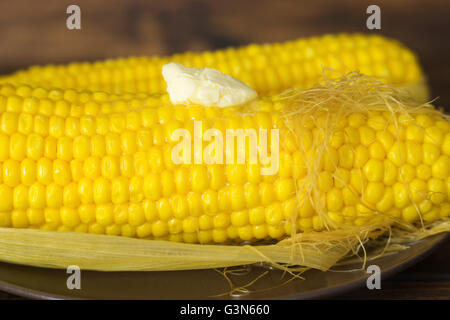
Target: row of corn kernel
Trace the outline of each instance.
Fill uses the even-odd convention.
[[[396,42],[377,36],[347,35],[337,35],[298,40],[282,44],[264,45],[253,45],[236,49],[232,48],[213,52],[197,53],[187,53],[164,58],[133,58],[113,60],[91,64],[84,63],[61,66],[34,67],[4,80],[19,83],[28,83],[46,87],[73,88],[105,91],[113,93],[136,92],[158,93],[165,91],[165,84],[161,76],[161,68],[163,64],[172,61],[195,67],[211,67],[242,80],[261,93],[267,94],[296,86],[307,88],[314,84],[322,74],[324,66],[344,72],[357,71],[384,79],[393,84],[414,83],[420,80],[421,72],[414,55]]]

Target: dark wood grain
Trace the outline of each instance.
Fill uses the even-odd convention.
[[[446,0],[355,1],[351,0],[302,1],[290,0],[191,0],[136,0],[132,1],[118,0],[52,0],[40,1],[18,0],[0,1],[0,73],[6,73],[35,64],[64,63],[76,60],[90,61],[107,58],[134,55],[160,55],[191,50],[213,49],[256,42],[273,42],[326,33],[349,32],[359,32],[378,33],[398,39],[418,53],[431,86],[434,97],[439,97],[438,104],[448,108],[450,104],[450,3]],[[436,299],[450,299],[450,240],[438,251],[418,265],[384,282],[381,291],[360,290],[340,297],[348,299],[415,299],[419,298]],[[370,31],[365,28],[366,9],[369,4],[379,4],[382,12],[382,31]],[[82,9],[82,30],[69,31],[65,25],[67,5],[77,3]],[[0,299],[12,299],[16,297],[0,292]]]
[[[0,1],[0,74],[35,64],[64,63],[75,60],[93,60],[120,56],[166,54],[191,50],[212,49],[255,42],[273,42],[326,33],[349,32],[360,32],[378,33],[398,39],[417,52],[428,76],[435,97],[440,97],[439,101],[442,106],[450,106],[450,64],[448,58],[450,54],[449,30],[450,4],[445,0],[409,0],[385,1],[324,0],[312,1],[284,0],[169,0],[136,0],[132,1],[118,0],[76,0],[82,11],[82,30],[68,30],[65,25],[66,8],[75,1],[61,0],[30,1],[26,0]],[[366,29],[366,9],[369,4],[379,4],[382,12],[382,31],[370,31]]]

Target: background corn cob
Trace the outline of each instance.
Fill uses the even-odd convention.
[[[166,86],[161,74],[162,65],[171,62],[178,62],[186,66],[202,68],[207,67],[214,68],[243,81],[262,95],[273,94],[293,87],[308,88],[314,85],[324,74],[330,74],[323,68],[332,68],[340,72],[358,71],[364,74],[374,76],[387,83],[398,86],[414,85],[413,93],[417,95],[420,102],[428,99],[422,72],[415,55],[409,50],[396,41],[376,35],[349,34],[341,34],[301,39],[283,43],[256,45],[199,53],[191,52],[164,57],[135,57],[102,61],[91,63],[74,63],[64,66],[38,66],[1,78],[0,82],[11,82],[17,84],[27,84],[48,89],[53,88],[98,91],[113,93],[164,93]]]
[[[294,232],[305,232],[343,225],[359,225],[392,217],[408,223],[419,222],[420,214],[427,223],[450,215],[449,190],[450,125],[442,114],[424,111],[407,114],[376,110],[341,115],[342,108],[306,113],[298,112],[285,120],[284,115],[290,111],[287,100],[271,97],[262,98],[249,106],[226,108],[169,105],[167,96],[109,100],[105,114],[98,108],[102,95],[86,94],[72,102],[65,100],[63,91],[39,89],[22,86],[5,85],[1,87],[0,150],[1,171],[0,192],[0,227],[8,227],[83,232],[202,243],[266,239],[280,239]],[[274,176],[261,176],[258,165],[243,164],[209,165],[175,165],[171,157],[171,149],[177,142],[170,137],[175,129],[186,128],[192,133],[194,120],[203,122],[203,129],[260,128],[280,130],[279,172]],[[334,119],[333,136],[327,136],[330,124],[328,119]],[[305,188],[312,179],[317,182],[313,189]],[[321,144],[327,147],[319,152]]]

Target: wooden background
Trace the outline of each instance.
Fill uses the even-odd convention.
[[[274,42],[327,33],[348,32],[378,33],[399,39],[418,54],[431,85],[433,97],[439,97],[437,103],[449,110],[450,104],[450,4],[449,0],[399,0],[393,1],[335,0],[190,0],[38,0],[2,0],[0,4],[0,73],[6,73],[35,64],[64,63],[76,60],[85,61],[131,55],[169,54],[189,50],[200,50],[247,44],[251,42]],[[346,295],[340,298],[437,298],[450,299],[450,241],[425,261],[403,273],[383,283],[383,290],[376,292],[363,290]],[[381,7],[381,31],[366,30],[366,7],[372,3]],[[81,7],[81,30],[67,30],[66,25],[66,7],[74,3]],[[15,298],[4,293],[0,293],[0,298]]]

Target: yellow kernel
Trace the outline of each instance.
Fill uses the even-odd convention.
[[[218,190],[221,188],[225,185],[225,176],[224,171],[222,166],[218,165],[210,165],[209,167],[208,165],[208,170],[210,183],[210,187],[214,190]],[[179,183],[183,183],[185,188],[189,188],[189,184],[188,182],[189,176],[188,174],[186,175],[183,171],[183,175],[180,175],[180,180]],[[182,190],[186,192],[188,191],[186,190]],[[181,179],[182,176],[183,179]]]
[[[198,218],[196,217],[187,217],[187,218],[183,220],[183,231],[186,233],[193,233],[198,231],[199,229],[199,225]]]
[[[364,200],[369,201],[367,202],[375,204],[383,197],[384,191],[384,184],[381,182],[369,182],[366,187],[364,191]]]
[[[343,200],[346,206],[353,205],[357,204],[359,201],[359,197],[356,191],[352,190],[354,189],[350,187],[344,187],[342,190]]]
[[[106,152],[109,155],[120,155],[121,153],[120,138],[118,134],[116,133],[109,133],[105,136]]]
[[[144,191],[143,189],[146,198],[152,200],[158,200],[162,195],[162,185],[161,180],[159,175],[154,173],[150,173],[145,176],[144,181]]]
[[[341,209],[343,205],[343,196],[341,190],[337,188],[334,188],[327,192],[326,200],[328,211],[337,211]]]
[[[133,154],[136,152],[137,144],[136,137],[136,133],[133,131],[126,131],[122,133],[121,134],[121,148],[124,154]]]
[[[127,223],[128,221],[128,216],[129,212],[128,209],[128,205],[124,204],[119,204],[121,205],[115,205],[113,209],[114,221],[115,224],[119,225],[123,225]]]
[[[59,138],[63,136],[65,132],[65,121],[63,118],[56,116],[51,116],[49,120],[49,134],[55,138]]]
[[[34,132],[42,136],[47,136],[48,134],[49,121],[48,118],[41,115],[36,115],[34,121]],[[50,138],[54,139],[56,138],[52,137]]]
[[[424,114],[420,114],[416,116],[416,122],[420,127],[425,128],[429,127],[433,125],[433,121],[428,115]]]
[[[29,114],[25,113],[21,113],[19,117],[18,124],[18,132],[26,135],[30,134],[33,130],[34,122],[33,116]]]
[[[341,168],[337,168],[336,172],[334,174],[334,183],[337,188],[342,188],[349,184],[350,178],[350,171],[346,169]]]
[[[432,178],[428,180],[428,189],[430,193],[430,198],[431,202],[435,204],[439,204],[443,202],[447,199],[447,188],[446,184],[443,180],[436,178]]]
[[[450,156],[450,133],[447,133],[444,139],[442,146],[442,151],[444,155]]]
[[[62,186],[63,186],[69,183],[71,179],[71,173],[69,165],[67,162],[59,159],[56,159],[53,163],[53,180],[58,184]]]
[[[30,208],[26,210],[26,212],[27,218],[30,225],[41,225],[45,222],[44,209]]]
[[[376,132],[373,128],[365,126],[361,126],[359,129],[360,139],[361,143],[365,146],[368,146],[373,143],[376,139]]]
[[[73,208],[69,208],[63,207],[60,212],[61,220],[62,223],[66,226],[71,228],[77,226],[80,222],[80,218],[78,212],[78,210]]]
[[[286,234],[283,226],[280,226],[270,225],[267,227],[269,236],[273,239],[279,239]]]
[[[111,204],[103,204],[97,206],[95,212],[96,219],[97,223],[104,226],[108,226],[114,222],[113,205]]]
[[[327,171],[323,171],[319,173],[318,182],[318,189],[324,192],[328,192],[333,186],[333,177],[331,173]]]
[[[15,133],[11,135],[10,140],[10,156],[12,159],[20,161],[24,159],[26,155],[27,138],[23,134],[17,133]]]
[[[293,179],[280,179],[275,182],[275,190],[278,200],[283,201],[284,201],[290,198],[295,192],[295,185]]]
[[[19,184],[20,182],[21,175],[20,170],[20,163],[14,160],[9,159],[4,162],[3,163],[3,182],[7,185],[11,187],[13,187]]]
[[[365,165],[363,168],[363,171],[368,181],[373,182],[381,181],[383,179],[384,173],[384,166],[382,161],[374,159],[370,159]]]
[[[74,138],[80,135],[80,132],[79,119],[74,117],[67,117],[65,120],[65,134],[70,137],[73,138]]]
[[[164,170],[161,174],[161,178],[162,194],[167,197],[172,195],[175,191],[175,184],[173,175],[171,171]]]
[[[424,221],[427,222],[432,222],[438,218],[439,218],[441,209],[438,207],[433,207],[430,211],[422,215]]]
[[[450,214],[450,204],[448,203],[443,203],[445,204],[441,204],[440,217],[443,218],[447,218]]]
[[[194,192],[201,192],[207,189],[209,184],[207,168],[205,166],[199,165],[194,165],[191,170],[191,187]]]
[[[370,156],[370,157],[378,160],[382,160],[384,159],[386,154],[383,145],[378,141],[372,143],[369,148]]]
[[[393,185],[393,189],[395,198],[395,206],[400,209],[402,209],[407,206],[410,201],[407,188],[404,183],[400,183],[398,182]]]
[[[252,228],[252,232],[255,238],[258,239],[264,239],[268,237],[268,232],[267,225],[263,224],[259,225],[254,225]]]
[[[140,151],[141,150],[148,150],[152,143],[152,135],[150,130],[146,129],[142,129],[137,132],[137,145]]]
[[[439,127],[435,126],[432,126],[425,129],[425,137],[424,135],[423,141],[426,143],[434,144],[438,146],[442,145],[444,139],[444,135],[442,131]]]
[[[28,200],[30,208],[35,208],[37,209],[44,208],[46,204],[46,192],[45,188],[42,184],[38,183],[34,183],[36,184],[31,185],[28,191]]]
[[[119,236],[121,233],[121,227],[118,225],[110,225],[105,227],[105,232],[107,235],[112,235]],[[141,233],[137,229],[137,233],[140,238],[142,234],[142,230]],[[151,229],[151,226],[150,227]]]
[[[187,196],[187,200],[188,202],[190,215],[196,216],[200,216],[203,212],[203,203],[201,194],[193,192],[190,192]]]
[[[95,132],[95,119],[92,117],[88,115],[80,118],[80,133],[85,135],[88,136],[92,136]]]
[[[22,183],[29,186],[30,185],[34,183],[36,179],[36,165],[34,161],[29,159],[26,159],[21,162],[20,166],[21,178]]]
[[[122,236],[131,238],[135,236],[136,234],[136,227],[130,226],[129,224],[125,224],[120,227],[120,232]],[[97,231],[100,231],[102,234],[103,232],[104,227],[98,224],[96,224],[102,227]]]
[[[208,215],[213,216],[220,210],[219,197],[217,192],[212,190],[208,190],[202,194],[203,208],[203,212],[207,214]],[[258,190],[255,191],[258,192]]]
[[[349,169],[353,167],[354,158],[354,154],[353,149],[351,146],[346,144],[346,145],[341,146],[338,151],[339,151],[339,166]]]
[[[85,204],[87,205],[81,205],[79,208],[79,213],[80,219],[83,223],[88,224],[94,222],[96,218],[96,209],[94,205],[90,204]]]
[[[253,227],[250,225],[246,225],[248,226],[245,226],[238,228],[238,231],[239,237],[241,240],[248,241],[252,239],[253,239],[254,235],[253,234]]]
[[[335,171],[336,168],[338,164],[339,158],[339,154],[337,150],[331,147],[325,152],[323,161],[324,169],[331,172]]]
[[[338,149],[345,141],[345,133],[342,131],[337,131],[333,133],[331,139],[330,137],[329,145],[334,149]]]
[[[13,206],[13,189],[6,185],[2,184],[0,184],[0,200],[1,198],[0,207],[0,211],[8,211],[12,210]]]
[[[160,220],[167,221],[173,218],[174,214],[172,210],[171,204],[169,199],[165,198],[161,198],[163,199],[158,200],[156,204],[157,209]]]
[[[25,210],[13,210],[11,214],[11,221],[13,228],[25,228],[29,226],[29,224],[27,214]]]
[[[377,131],[381,131],[384,130],[387,125],[387,121],[386,120],[383,116],[379,115],[375,115],[368,118],[367,123],[368,126]]]
[[[37,173],[36,172],[37,181],[45,185],[47,185],[52,182],[53,178],[53,164],[51,160],[44,158],[42,158],[37,161],[36,167]],[[5,183],[7,182],[4,179]]]
[[[72,159],[73,153],[73,146],[72,139],[68,137],[62,137],[57,140],[57,156],[58,158],[66,161],[70,161]]]
[[[178,234],[182,232],[183,232],[183,225],[182,220],[176,219],[174,218],[167,222],[168,226],[169,233],[172,234]]]
[[[83,160],[89,157],[91,145],[90,139],[86,136],[82,135],[77,137],[76,137],[73,142],[73,156],[76,160],[77,159]]]
[[[36,134],[33,133],[27,136],[27,157],[36,160],[40,159],[43,155],[44,151],[44,139],[40,136]],[[0,147],[3,147],[3,144],[0,144]]]
[[[7,112],[3,112],[1,117],[0,124],[1,130],[5,133],[9,135],[11,135],[17,131],[18,125],[18,113]]]
[[[111,194],[112,192],[111,198],[113,203],[115,204],[119,204],[127,202],[129,199],[129,181],[127,178],[123,177],[117,177],[112,180],[111,185]]]
[[[408,183],[414,179],[416,170],[415,169],[414,167],[409,164],[405,164],[399,169],[398,174],[398,181],[400,182],[404,182]]]
[[[406,158],[408,163],[414,166],[415,166],[419,165],[422,161],[422,157],[423,153],[422,145],[416,142],[408,141],[406,143],[406,148],[407,154]]]
[[[108,203],[111,199],[111,192],[110,187],[111,189],[110,183],[108,180],[103,177],[98,177],[100,178],[95,179],[93,185],[93,198],[95,203],[98,204],[103,204]]]
[[[366,181],[364,178],[364,175],[362,170],[358,169],[352,169],[350,172],[350,183],[356,192],[361,193],[365,187]]]
[[[369,149],[366,147],[362,145],[360,145],[356,147],[354,161],[354,166],[357,168],[362,168],[369,158]]]
[[[376,209],[383,213],[385,213],[393,207],[395,202],[395,198],[393,189],[390,187],[388,187],[384,189],[384,193],[380,199],[376,201]]]
[[[412,205],[410,205],[402,210],[402,217],[406,222],[411,223],[412,223],[418,220],[419,218],[419,213],[416,208]]]
[[[439,178],[443,179],[448,177],[450,172],[450,160],[448,156],[446,155],[441,155],[432,166],[432,173],[433,177]]]
[[[392,146],[387,155],[387,158],[392,162],[398,167],[402,165],[405,162],[406,158],[406,147],[405,143],[401,142],[395,142]]]
[[[420,143],[423,141],[424,137],[424,132],[423,128],[420,127],[415,124],[411,124],[406,127],[406,139],[415,142]]]
[[[428,165],[432,165],[436,162],[440,155],[440,151],[439,147],[433,144],[428,143],[424,143],[422,147],[423,147],[423,162]]]
[[[227,241],[228,237],[227,230],[225,229],[214,229],[212,232],[213,241],[216,243],[223,243]]]
[[[299,225],[300,230],[305,231],[309,231],[313,229],[314,227],[314,219],[312,218],[300,218],[298,223]]]
[[[55,183],[50,183],[46,188],[46,203],[48,207],[53,208],[59,208],[62,206],[63,202],[63,188]]]
[[[74,183],[70,183],[64,187],[63,196],[63,200],[64,206],[69,207],[78,207],[80,203],[80,198],[78,194],[78,184]]]
[[[198,221],[200,230],[209,230],[213,228],[214,227],[213,218],[213,217],[207,215],[203,215],[199,217]]]
[[[132,226],[137,226],[135,227],[142,225],[146,221],[145,214],[143,207],[139,204],[134,204],[134,203],[129,205],[128,210],[128,214],[129,224]]]
[[[232,212],[231,217],[231,222],[233,226],[240,227],[246,225],[249,223],[249,214],[247,210],[241,210],[243,211],[238,211]]]
[[[324,223],[322,218],[318,216],[314,216],[313,218],[312,216],[313,226],[313,227],[315,231],[320,231],[324,229]]]
[[[282,208],[281,204],[277,202],[272,204],[266,208],[265,213],[265,220],[267,224],[272,225],[277,225],[281,224],[281,223],[284,218],[283,208]]]
[[[356,113],[351,113],[348,118],[348,122],[349,126],[357,128],[361,126],[366,122],[365,118],[362,114]]]
[[[359,145],[361,140],[360,138],[360,134],[358,129],[353,127],[348,127],[344,129],[345,137],[345,142],[354,145]]]
[[[119,160],[120,169],[121,171],[121,175],[126,177],[131,178],[134,174],[134,162],[131,156],[129,155],[122,155]]]
[[[101,172],[104,177],[110,180],[114,179],[115,177],[119,176],[120,172],[120,167],[118,157],[112,156],[106,156],[102,158],[101,163]]]
[[[17,186],[13,189],[13,207],[16,209],[26,209],[29,207],[28,200],[28,187],[22,184]],[[3,197],[9,196],[9,194],[10,188],[6,186],[3,185],[3,189],[2,187],[0,191],[0,196],[4,198],[1,199],[7,199]],[[9,200],[5,200],[7,201],[2,205],[8,207],[9,207]]]
[[[147,200],[145,200],[143,204],[144,212],[145,217],[148,222],[153,222],[157,220],[158,216],[158,212],[156,206],[156,205],[153,201]]]
[[[156,221],[156,222],[152,224],[152,234],[156,237],[161,237],[167,235],[169,231],[168,228],[167,222],[163,221]]]

